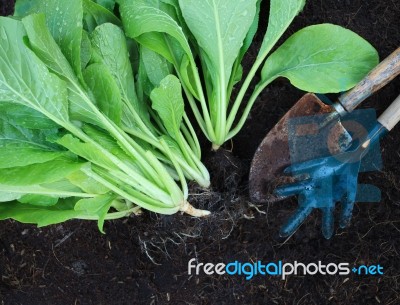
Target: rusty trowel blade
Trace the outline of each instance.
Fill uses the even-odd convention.
[[[264,203],[277,201],[283,198],[274,195],[275,188],[279,185],[293,182],[293,178],[282,175],[283,170],[290,165],[290,158],[288,132],[288,121],[293,118],[333,113],[335,110],[332,106],[324,104],[316,95],[310,93],[305,95],[287,112],[267,135],[259,146],[253,158],[250,170],[249,183],[250,198],[255,202]],[[338,119],[334,127],[334,133],[338,138],[344,134],[348,134]],[[335,141],[336,136],[333,136],[330,151],[341,151],[339,147],[333,147],[340,141]]]

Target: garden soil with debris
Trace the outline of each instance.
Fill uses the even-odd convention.
[[[356,204],[351,228],[338,230],[332,240],[325,240],[320,233],[320,214],[316,211],[290,240],[285,241],[278,237],[279,227],[296,207],[296,200],[291,200],[257,207],[249,202],[247,181],[251,159],[259,143],[277,121],[304,93],[294,88],[285,80],[277,80],[265,91],[256,103],[242,132],[221,151],[214,154],[205,149],[204,158],[212,176],[212,189],[204,190],[191,186],[191,204],[214,211],[213,216],[203,220],[191,218],[186,215],[162,216],[146,212],[142,215],[105,223],[106,235],[100,234],[95,222],[75,221],[39,229],[31,225],[25,225],[12,221],[0,222],[0,305],[127,304],[231,304],[400,304],[400,125],[382,141],[383,171],[363,175],[360,180],[374,184],[382,190],[382,202],[378,204]],[[307,25],[327,22],[341,25],[355,31],[373,44],[383,59],[400,45],[400,3],[395,0],[314,0],[307,3],[305,9],[295,20],[285,37]],[[244,262],[260,260],[264,262],[277,261],[310,263],[320,261],[325,263],[378,264],[384,267],[384,276],[291,276],[283,281],[277,277],[258,276],[247,282],[243,276],[213,275],[188,276],[187,265],[190,258],[197,258],[199,262],[224,263],[236,260]],[[367,101],[363,107],[375,107],[379,115],[400,93],[400,77]],[[259,35],[245,62],[251,65],[263,36]],[[261,31],[265,30],[269,1],[264,0],[261,19]],[[12,11],[13,1],[1,0],[0,12],[4,15]]]

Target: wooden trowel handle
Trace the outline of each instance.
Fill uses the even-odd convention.
[[[400,47],[384,60],[377,66],[359,83],[352,89],[338,98],[341,105],[345,108],[347,112],[351,112],[362,102],[371,95],[376,92],[388,83],[398,75],[400,74]]]
[[[378,119],[378,122],[382,125],[389,131],[391,131],[394,127],[400,120],[400,94],[397,98],[385,111]]]

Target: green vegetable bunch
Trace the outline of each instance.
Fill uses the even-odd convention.
[[[305,0],[271,0],[268,28],[254,65],[243,81],[241,63],[257,31],[261,0],[118,0],[119,7],[114,0],[17,0],[14,17],[0,17],[0,219],[12,218],[22,222],[35,223],[41,226],[61,222],[73,218],[97,220],[101,231],[105,219],[113,219],[139,212],[140,208],[164,214],[171,214],[182,211],[194,216],[208,215],[209,211],[197,210],[187,202],[188,193],[187,180],[193,180],[205,188],[210,184],[209,173],[201,162],[201,149],[194,128],[185,112],[184,96],[200,128],[216,149],[240,130],[260,92],[277,77],[285,77],[302,90],[324,93],[347,90],[360,80],[379,61],[373,47],[354,33],[338,26],[327,24],[310,26],[294,34],[270,55],[277,42],[304,5]],[[260,68],[261,76],[243,109],[241,116],[237,115],[254,77]],[[235,85],[242,81],[236,97],[232,98]],[[122,21],[113,13],[119,11]]]
[[[208,215],[207,211],[196,210],[187,201],[188,191],[186,179],[193,179],[206,188],[209,184],[209,174],[200,160],[200,148],[195,132],[185,113],[180,83],[176,77],[151,65],[154,61],[142,59],[154,56],[150,50],[141,50],[133,41],[127,40],[120,26],[120,21],[113,13],[97,3],[87,0],[39,0],[29,1],[21,0],[16,3],[15,17],[0,17],[0,200],[0,219],[12,218],[24,222],[47,225],[73,218],[98,220],[100,231],[105,219],[114,219],[138,212],[139,207],[163,214],[171,214],[181,211],[197,216]],[[135,74],[149,81],[135,83]],[[139,56],[145,52],[147,57]]]
[[[148,48],[158,53],[174,66],[175,72],[181,81],[186,96],[200,128],[216,149],[226,141],[235,136],[243,126],[255,101],[264,88],[279,77],[288,78],[293,85],[302,90],[319,93],[332,93],[348,90],[361,80],[363,76],[378,63],[377,53],[371,45],[356,34],[339,26],[328,24],[312,25],[301,30],[290,37],[274,52],[270,54],[278,41],[305,4],[305,0],[270,0],[270,10],[267,30],[255,62],[243,81],[242,61],[258,29],[261,0],[119,0],[123,24],[127,35]],[[254,77],[261,68],[261,78],[249,93]],[[234,86],[242,81],[236,97],[233,93]],[[243,111],[238,117],[239,109],[243,104]]]

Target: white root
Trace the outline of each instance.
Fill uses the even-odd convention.
[[[185,201],[182,205],[180,209],[180,211],[181,211],[194,217],[204,217],[210,215],[211,213],[210,211],[197,209],[190,204],[189,202]]]
[[[219,150],[220,146],[220,145],[213,143],[212,146],[212,151],[216,151]]]

